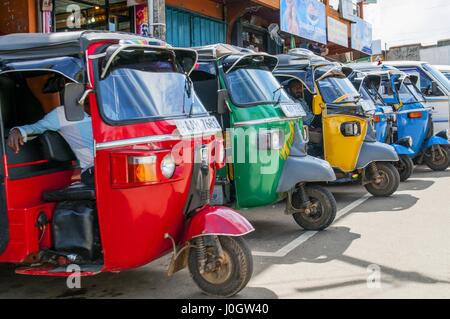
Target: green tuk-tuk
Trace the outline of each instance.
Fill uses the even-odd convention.
[[[249,208],[268,205],[286,199],[286,213],[291,214],[300,226],[309,230],[323,230],[332,223],[336,214],[336,204],[333,194],[317,183],[333,181],[337,178],[328,162],[307,155],[308,130],[303,125],[302,117],[306,115],[301,105],[295,102],[290,98],[271,73],[278,63],[278,59],[270,55],[223,44],[194,48],[200,57],[191,77],[197,94],[211,114],[217,117],[223,129],[226,144],[227,164],[223,170],[218,172],[213,198],[214,203],[232,205],[237,208]]]

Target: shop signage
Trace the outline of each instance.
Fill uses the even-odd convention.
[[[351,29],[351,47],[356,50],[364,53],[368,55],[372,55],[372,25],[369,23],[359,18],[357,18],[355,23],[352,24]]]
[[[313,41],[325,44],[327,43],[326,28],[326,11],[324,4],[316,0],[280,0],[280,12],[281,30],[288,33]]]
[[[331,17],[327,17],[327,25],[328,41],[339,45],[344,47],[348,47],[349,46],[348,41],[348,28],[346,24],[339,21]]]
[[[339,9],[340,9],[341,17],[347,20],[354,22],[356,22],[357,17],[358,18],[355,14],[354,7],[355,9],[355,1],[353,0],[340,0]]]

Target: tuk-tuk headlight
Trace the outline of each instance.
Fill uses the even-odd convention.
[[[278,150],[282,148],[284,144],[284,138],[283,133],[281,130],[275,129],[273,130],[267,130],[263,131],[258,134],[258,148],[261,150]]]
[[[341,133],[345,136],[349,137],[350,136],[357,136],[361,135],[361,127],[359,122],[346,122],[341,124]]]
[[[407,136],[400,139],[396,142],[396,144],[404,146],[408,148],[411,148],[413,143],[413,140],[411,136]]]
[[[161,165],[160,166],[162,175],[167,178],[171,178],[173,175],[176,167],[174,157],[173,159],[172,155],[168,155],[161,161]]]

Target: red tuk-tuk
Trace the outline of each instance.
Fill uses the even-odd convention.
[[[22,264],[15,272],[21,274],[59,276],[74,275],[66,269],[68,264],[78,264],[81,277],[105,272],[116,272],[142,266],[173,250],[168,273],[173,273],[187,266],[194,280],[205,293],[220,296],[232,296],[245,287],[252,274],[251,252],[241,236],[254,230],[247,220],[229,208],[208,205],[216,169],[224,166],[223,143],[218,122],[207,113],[194,91],[188,75],[195,66],[197,55],[194,50],[173,48],[161,41],[129,34],[87,31],[47,34],[17,34],[0,37],[0,96],[2,147],[2,164],[0,170],[0,262]],[[79,161],[58,132],[46,131],[37,136],[30,136],[17,154],[7,147],[5,140],[12,128],[36,122],[58,105],[63,105],[66,120],[75,123],[90,116],[92,124],[87,133],[92,129],[95,176],[93,187],[79,182]],[[42,81],[55,77],[65,85],[63,92],[42,93]]]

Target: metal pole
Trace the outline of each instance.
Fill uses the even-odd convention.
[[[154,1],[152,0],[148,0],[148,17],[149,33],[150,37],[154,37]]]
[[[149,24],[150,36],[163,40],[167,39],[166,38],[165,9],[165,0],[148,0]]]

